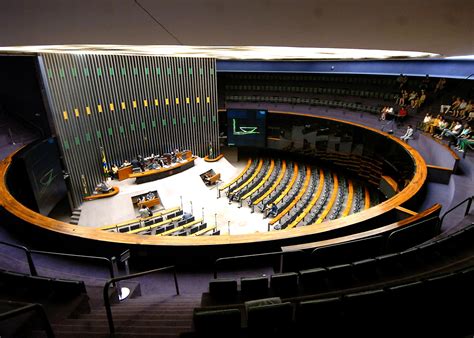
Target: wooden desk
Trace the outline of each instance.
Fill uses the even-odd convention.
[[[118,174],[118,180],[121,181],[129,178],[129,175],[132,174],[132,165],[120,168],[119,167]]]
[[[106,193],[101,193],[95,194],[88,196],[84,197],[85,202],[86,201],[104,198],[110,197],[118,194],[119,192],[119,188],[115,186],[108,192]]]
[[[140,209],[143,205],[144,206],[151,208],[153,207],[161,204],[161,200],[158,198],[154,198],[154,199],[143,201],[145,202],[140,202],[139,201],[138,206]]]
[[[198,157],[194,156],[189,159],[183,162],[177,163],[173,165],[166,168],[154,169],[143,172],[137,173],[133,173],[128,176],[131,178],[136,178],[136,183],[139,184],[148,182],[164,178],[181,172],[194,166],[194,160]]]
[[[216,184],[220,179],[221,175],[222,174],[218,173],[212,176],[207,180],[206,184],[211,185]]]

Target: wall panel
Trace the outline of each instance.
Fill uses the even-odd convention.
[[[70,175],[73,200],[76,207],[80,205],[84,196],[91,193],[98,182],[104,179],[101,148],[105,153],[108,166],[135,158],[140,154],[145,156],[168,152],[176,148],[189,149],[199,156],[207,155],[209,141],[213,145],[215,153],[219,153],[217,109],[216,60],[200,58],[181,58],[150,56],[54,54],[41,54],[39,58],[44,82],[51,109],[52,118],[63,156],[66,169]]]

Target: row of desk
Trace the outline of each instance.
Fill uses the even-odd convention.
[[[176,157],[180,162],[172,163],[158,169],[145,170],[147,171],[137,173],[133,173],[133,169],[131,165],[125,167],[119,168],[118,173],[118,180],[121,181],[130,178],[135,178],[137,184],[148,182],[155,180],[164,178],[175,174],[181,172],[194,166],[194,161],[197,157],[192,155],[192,152],[189,150],[185,150],[185,151],[177,153]]]

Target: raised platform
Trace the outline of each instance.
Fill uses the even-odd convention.
[[[108,192],[106,193],[101,193],[95,194],[88,196],[84,197],[84,200],[87,201],[105,198],[117,195],[119,192],[120,191],[119,187],[115,186]]]
[[[164,167],[159,169],[148,170],[144,172],[136,173],[129,174],[129,178],[136,178],[136,183],[139,184],[145,183],[171,176],[178,173],[182,172],[194,166],[194,161],[198,157],[194,156],[190,158],[181,162],[174,164],[168,167]]]

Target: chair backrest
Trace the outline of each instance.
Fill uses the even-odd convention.
[[[247,326],[249,331],[262,331],[266,333],[270,333],[291,327],[293,320],[293,305],[289,302],[283,302],[285,303],[263,305],[250,307],[247,310]]]
[[[273,294],[277,296],[295,296],[298,292],[298,274],[295,272],[290,272],[286,273],[276,274],[270,277],[270,286]]]
[[[245,277],[241,278],[241,293],[244,298],[249,299],[264,298],[268,296],[268,278],[264,276],[260,277]]]
[[[328,287],[327,282],[327,270],[324,268],[317,268],[313,269],[303,270],[299,272],[300,276],[299,277],[299,284],[303,292],[306,293],[321,292],[326,291]]]
[[[202,310],[195,309],[193,316],[194,329],[196,333],[206,337],[220,337],[237,336],[241,327],[241,309],[233,308],[231,309],[207,310]]]
[[[220,300],[229,300],[234,299],[237,295],[237,281],[229,279],[214,279],[209,284],[209,292],[211,296],[215,299]]]

